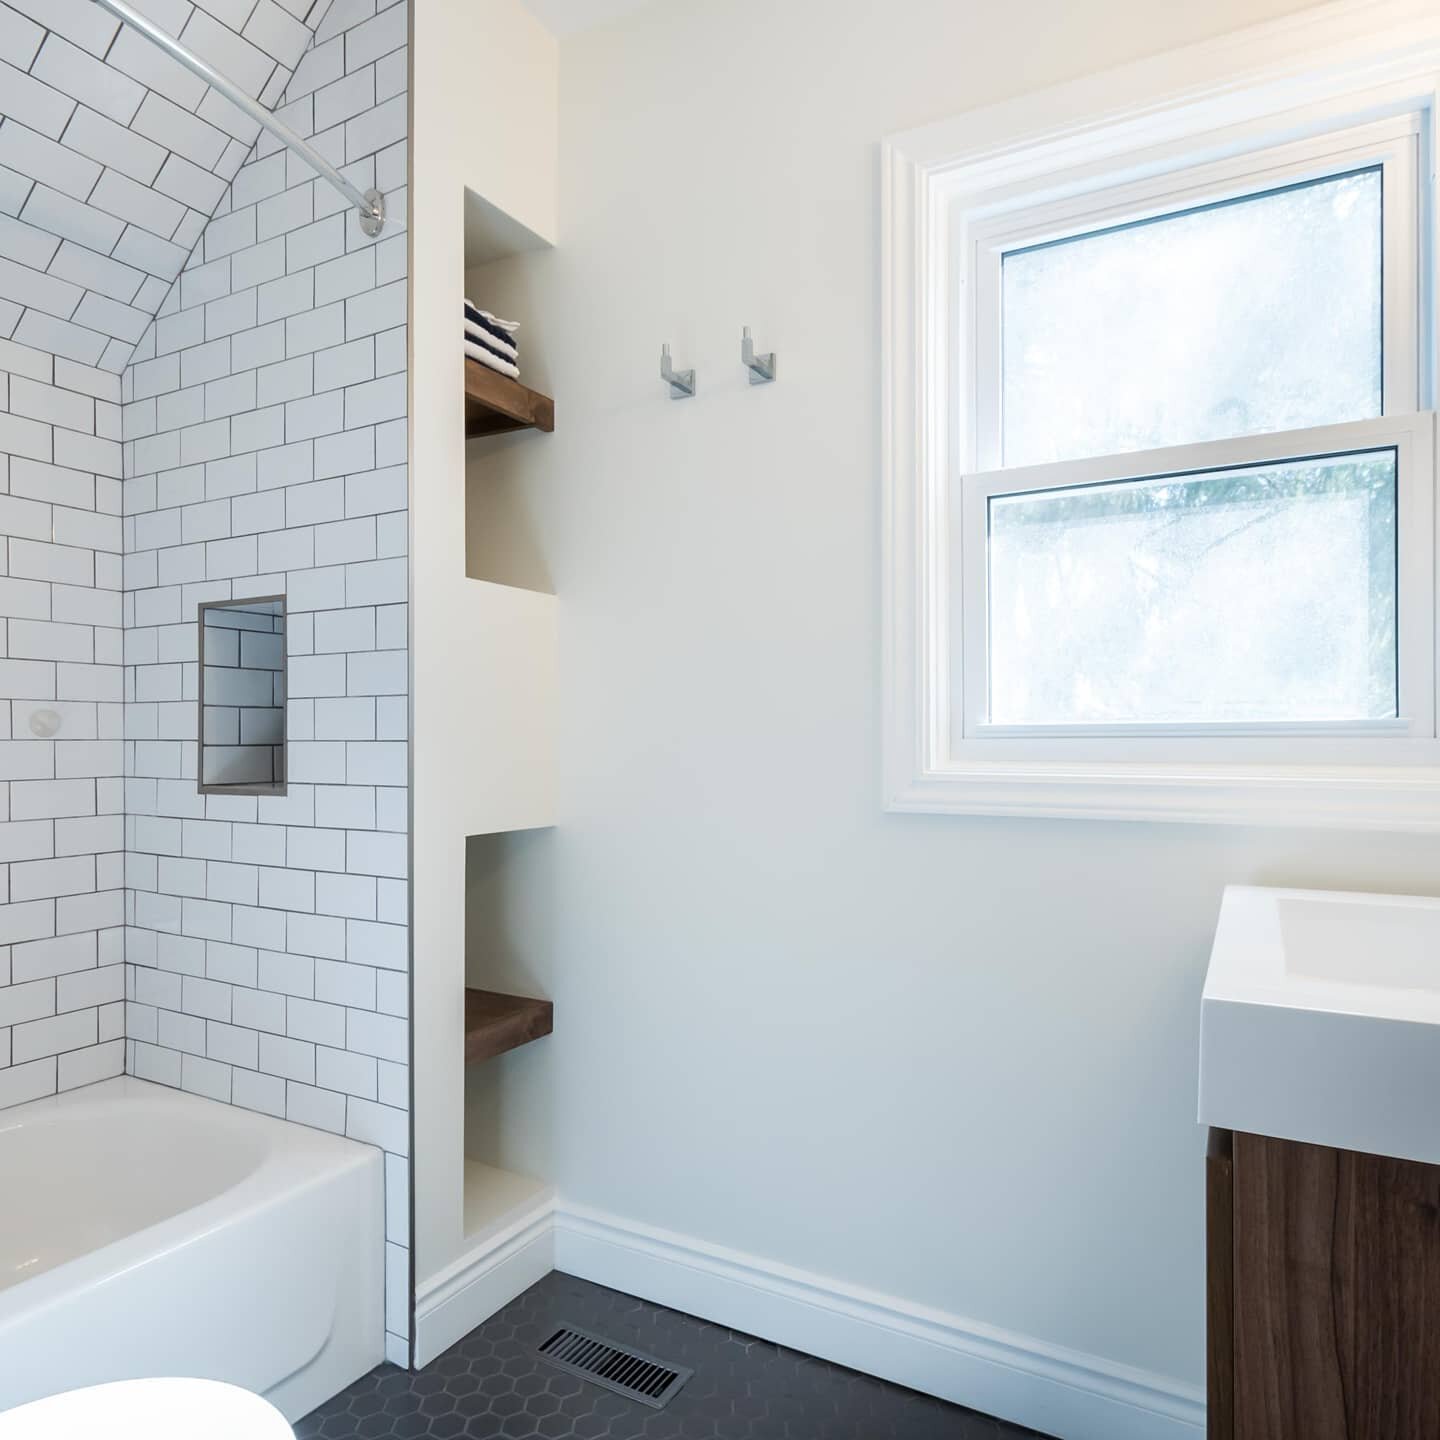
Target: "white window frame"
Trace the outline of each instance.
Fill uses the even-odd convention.
[[[1333,5],[891,139],[884,147],[885,785],[889,809],[966,813],[1326,825],[1440,831],[1440,742],[1436,728],[1436,542],[1434,417],[1428,412],[1437,367],[1433,276],[1418,258],[1430,254],[1440,59],[1440,15],[1409,0]],[[990,727],[984,714],[984,496],[993,493],[1392,446],[1399,462],[1401,722],[1272,727]],[[1385,166],[1384,417],[1373,421],[995,472],[999,456],[999,259],[1006,249],[1111,223],[1374,164]]]

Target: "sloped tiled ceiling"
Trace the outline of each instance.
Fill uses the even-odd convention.
[[[148,40],[89,0],[0,0],[0,336],[119,374],[258,136],[256,123]],[[129,0],[132,5],[248,93],[274,108],[332,0]]]

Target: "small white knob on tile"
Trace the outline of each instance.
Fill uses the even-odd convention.
[[[52,737],[59,732],[63,724],[62,716],[52,708],[41,708],[32,712],[29,719],[29,728],[36,737],[47,739]]]

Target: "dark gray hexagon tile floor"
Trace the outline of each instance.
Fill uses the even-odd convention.
[[[1021,1440],[1035,1433],[560,1273],[552,1273],[417,1374],[384,1364],[296,1425],[297,1440],[561,1440]],[[663,1411],[657,1412],[555,1369],[539,1359],[535,1348],[565,1323],[695,1370],[693,1376]]]

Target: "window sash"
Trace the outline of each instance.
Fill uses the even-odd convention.
[[[1429,402],[1422,389],[1420,226],[1420,116],[1412,112],[1136,181],[987,215],[959,226],[962,238],[958,259],[963,297],[956,316],[963,333],[958,337],[972,383],[962,398],[964,417],[957,462],[972,469],[994,469],[1002,465],[1002,263],[1005,252],[1261,192],[1370,166],[1381,169],[1383,190],[1382,363],[1384,414],[1409,413]]]
[[[1143,741],[1147,759],[1302,759],[1318,763],[1356,759],[1360,742],[1379,759],[1395,760],[1397,745],[1436,740],[1436,536],[1434,415],[1427,411],[1343,424],[957,476],[950,499],[950,642],[941,661],[948,666],[951,743],[979,744],[990,758],[1035,757],[1042,743],[1054,759],[1075,759],[1112,753],[1116,739]],[[1399,720],[1165,724],[992,725],[989,721],[989,632],[988,507],[991,496],[1053,490],[1393,447],[1397,463],[1397,625]]]

